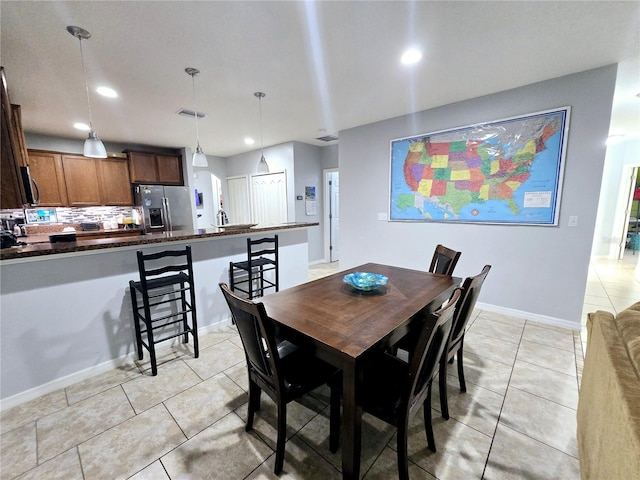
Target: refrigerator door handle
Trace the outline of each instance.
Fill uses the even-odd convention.
[[[173,231],[173,227],[171,221],[171,213],[169,201],[167,197],[163,197],[164,213],[165,219],[165,223],[167,226],[167,231]]]

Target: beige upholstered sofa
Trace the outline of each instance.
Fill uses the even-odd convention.
[[[640,479],[640,301],[616,316],[602,310],[588,315],[588,341],[580,391],[577,415],[577,434],[582,480]]]

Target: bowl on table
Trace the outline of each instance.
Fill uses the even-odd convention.
[[[343,282],[349,285],[357,290],[367,292],[376,290],[386,285],[389,279],[385,275],[365,272],[354,272],[343,276]]]

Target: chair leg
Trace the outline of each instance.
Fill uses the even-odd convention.
[[[464,376],[463,359],[463,354],[464,336],[461,340],[459,348],[457,354],[457,358],[458,366],[457,364],[460,387],[462,392],[466,392],[466,384]]]
[[[253,427],[253,423],[254,415],[255,411],[259,410],[260,402],[261,391],[260,387],[251,380],[249,380],[249,393],[248,410],[247,421],[245,431],[250,431]]]
[[[139,322],[138,314],[137,293],[136,289],[133,286],[133,282],[130,282],[130,290],[134,325],[136,337],[136,345],[138,357],[138,360],[143,360],[143,355],[141,333]]]
[[[440,362],[439,377],[439,389],[441,409],[441,413],[443,418],[447,420],[449,419],[448,400],[447,372],[447,362],[446,357],[447,353],[445,351]]]
[[[331,453],[336,453],[339,447],[340,437],[340,392],[338,388],[332,387],[330,394],[330,449]]]
[[[424,417],[425,429],[427,440],[428,447],[431,451],[436,452],[435,440],[434,436],[432,423],[431,404],[431,382],[428,388],[427,396],[423,405]]]
[[[278,417],[277,421],[278,425],[277,441],[276,446],[276,454],[274,472],[277,476],[280,474],[283,468],[286,436],[286,412],[287,410],[285,402],[281,400],[278,405]]]
[[[404,419],[404,421],[398,425],[397,438],[397,450],[398,472],[399,480],[409,480],[408,467],[407,437],[408,435],[408,419]]]
[[[181,306],[183,314],[182,315],[182,328],[184,333],[183,336],[183,343],[188,343],[188,330],[189,328],[186,310],[187,310],[187,305],[185,288],[185,284],[181,282],[180,286],[181,292]]]

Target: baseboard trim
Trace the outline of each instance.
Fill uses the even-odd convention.
[[[533,313],[494,305],[477,302],[476,307],[477,309],[484,310],[507,315],[526,320],[529,320],[558,327],[576,331],[581,331],[581,323],[559,318],[543,315]]]
[[[64,388],[92,377],[126,365],[131,365],[137,358],[135,351],[125,355],[68,375],[0,400],[0,412],[3,412],[14,407],[35,399],[41,396]],[[218,322],[198,329],[198,335],[201,336],[216,330],[224,326],[231,324],[231,317]],[[171,341],[157,347],[157,351],[171,347]]]

